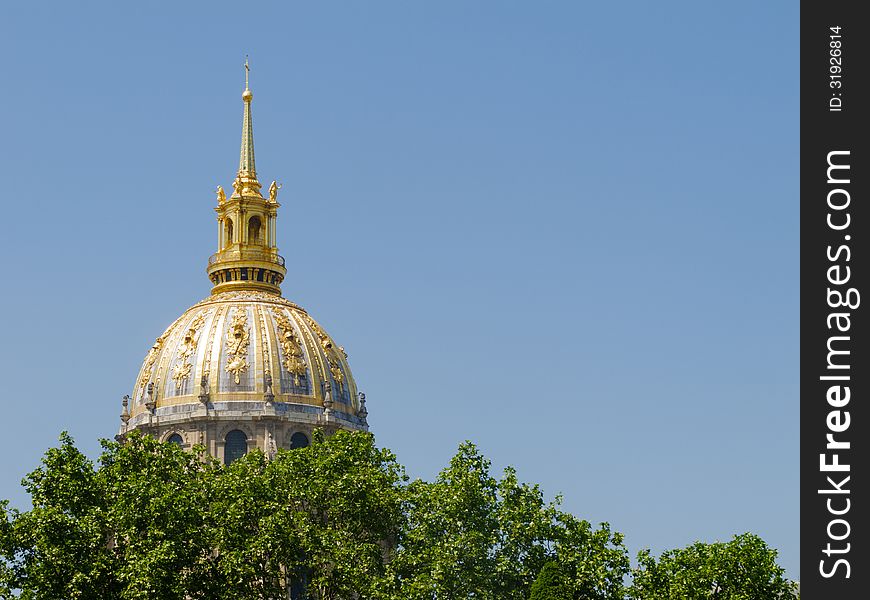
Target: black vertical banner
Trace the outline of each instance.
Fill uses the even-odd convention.
[[[866,451],[870,442],[870,365],[867,351],[870,341],[867,313],[870,308],[870,257],[868,253],[870,233],[870,133],[867,126],[870,101],[868,96],[870,21],[858,17],[862,2],[813,1],[801,3],[801,354],[801,593],[803,598],[844,600],[870,597],[870,537],[868,526],[870,478]]]

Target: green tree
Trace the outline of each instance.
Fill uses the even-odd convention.
[[[415,481],[409,487],[409,527],[399,539],[394,559],[388,566],[385,597],[412,599],[469,599],[526,600],[537,575],[548,561],[555,560],[560,564],[573,594],[577,597],[605,600],[624,598],[623,579],[629,568],[628,556],[620,534],[612,533],[606,523],[594,531],[589,523],[559,510],[559,501],[547,504],[539,487],[518,482],[515,471],[509,467],[500,481],[490,474],[491,463],[481,455],[473,444],[465,442],[433,483]]]
[[[556,561],[548,561],[541,570],[531,588],[529,600],[574,600],[574,595],[571,586],[562,570],[561,566]]]
[[[744,533],[725,543],[707,543],[697,542],[685,548],[666,551],[656,561],[646,549],[638,555],[638,567],[634,572],[630,598],[641,600],[769,600],[779,598],[790,598],[794,591],[794,585],[784,578],[784,571],[776,562],[777,551],[768,547],[762,539],[755,535]]]
[[[18,588],[23,598],[170,598],[201,597],[187,592],[197,576],[196,567],[210,552],[203,528],[200,479],[208,472],[208,463],[202,456],[135,434],[124,444],[105,442],[99,469],[77,449],[68,435],[62,434],[60,447],[47,450],[40,467],[25,477],[24,486],[31,496],[33,508],[28,512],[5,511],[2,549],[8,589]]]
[[[265,470],[266,487],[272,491],[271,527],[280,533],[277,539],[296,551],[295,560],[286,559],[286,563],[296,578],[304,577],[311,593],[321,600],[371,596],[384,573],[389,540],[394,540],[405,526],[404,471],[390,451],[376,448],[372,434],[340,432],[328,437],[316,432],[311,445],[301,450],[281,451]]]
[[[304,584],[313,599],[353,598],[378,600],[521,600],[550,597],[577,600],[624,600],[627,593],[635,600],[767,600],[788,594],[792,588],[775,562],[776,554],[757,537],[746,533],[727,543],[697,544],[654,557],[642,551],[630,591],[623,586],[630,567],[622,536],[605,524],[596,527],[560,509],[560,500],[546,502],[540,487],[520,482],[510,467],[499,480],[491,474],[491,463],[470,443],[465,443],[433,482],[408,482],[403,470],[389,451],[377,448],[371,434],[342,432],[326,438],[318,432],[308,448],[279,452],[271,460],[256,450],[225,467],[206,455],[202,447],[189,451],[134,433],[121,443],[107,441],[96,464],[82,454],[66,433],[22,483],[32,499],[32,509],[21,513],[0,501],[0,598],[109,600],[146,598],[244,600],[286,597],[288,586]]]
[[[18,589],[23,599],[81,598],[86,599],[194,598],[259,599],[285,597],[288,584],[304,580],[314,596],[327,600],[368,594],[383,573],[388,540],[396,538],[404,520],[404,473],[390,452],[376,448],[371,434],[342,432],[327,438],[317,434],[309,448],[280,452],[271,462],[257,450],[224,468],[198,449],[192,452],[133,433],[122,443],[106,442],[97,466],[80,453],[65,433],[59,447],[47,451],[40,466],[23,481],[33,500],[33,509],[22,513],[0,504],[0,598]]]
[[[6,591],[19,588],[22,597],[35,599],[116,597],[120,588],[118,573],[120,565],[110,543],[112,536],[108,521],[108,503],[102,483],[98,480],[91,461],[76,449],[68,435],[62,434],[60,447],[47,450],[42,466],[27,476],[22,483],[32,498],[33,509],[25,513],[4,510],[4,571]]]
[[[208,481],[207,502],[201,507],[212,553],[208,571],[203,579],[209,598],[247,600],[265,598],[281,597],[286,580],[301,556],[301,552],[298,536],[293,535],[293,514],[287,515],[283,505],[290,505],[290,497],[282,506],[276,506],[276,498],[265,477],[267,462],[264,454],[256,449],[224,468]],[[281,515],[286,517],[287,523],[278,522]]]
[[[136,599],[154,598],[177,599],[209,597],[200,582],[212,579],[205,576],[212,560],[212,539],[204,517],[203,507],[209,503],[209,483],[220,472],[218,464],[207,456],[201,448],[191,452],[182,450],[178,445],[161,443],[151,437],[137,434],[130,436],[124,443],[106,442],[96,474],[97,488],[103,496],[106,513],[106,543],[114,557],[114,570],[123,598]]]
[[[623,580],[629,571],[629,558],[620,533],[612,532],[607,522],[594,529],[589,522],[561,510],[561,497],[557,497],[554,502],[546,503],[539,486],[519,482],[513,469],[508,467],[498,485],[499,500],[497,510],[499,526],[499,541],[496,550],[498,565],[498,578],[497,597],[505,599],[526,599],[534,579],[548,562],[557,561],[575,597],[603,600],[624,598]]]
[[[390,565],[394,598],[425,599],[494,598],[495,559],[493,549],[497,539],[496,497],[498,484],[489,474],[490,464],[471,443],[465,443],[433,483],[416,480],[408,487],[409,517],[408,528],[400,539],[396,554]]]

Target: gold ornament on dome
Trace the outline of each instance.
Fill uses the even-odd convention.
[[[317,335],[320,341],[321,346],[328,356],[332,356],[334,354],[334,350],[332,341],[329,337],[316,321],[309,316],[307,319],[309,325]],[[344,352],[342,347],[341,350]]]
[[[331,359],[330,358],[329,363],[330,371],[332,376],[339,388],[339,393],[343,392],[343,373],[337,360]]]
[[[340,392],[344,389],[344,374],[342,370],[338,352],[339,350],[347,359],[347,353],[342,346],[336,349],[332,341],[315,320],[308,316],[308,323],[318,336],[321,345],[326,355],[330,373],[337,384]]]
[[[250,338],[248,327],[247,312],[245,309],[238,309],[235,314],[231,322],[230,328],[227,332],[226,341],[227,363],[225,369],[227,372],[234,376],[235,384],[239,385],[241,381],[241,374],[247,371],[249,366],[247,360],[247,355]]]
[[[194,307],[204,306],[210,304],[230,302],[265,302],[287,306],[288,308],[301,309],[298,305],[275,293],[258,290],[236,290],[234,291],[225,291],[211,295],[198,302]]]
[[[278,184],[275,180],[271,183],[268,191],[269,195],[269,202],[273,203],[277,203],[277,198],[278,192],[282,186]]]
[[[226,201],[226,195],[224,190],[222,186],[218,185],[216,190],[217,196],[217,200],[219,205],[224,204]]]
[[[306,363],[304,359],[304,354],[299,340],[288,318],[283,313],[273,313],[276,321],[279,333],[279,342],[283,352],[284,358],[283,365],[288,372],[294,376],[294,386],[300,386],[300,377],[306,375]]]
[[[318,336],[322,344],[325,337],[327,337],[325,333],[320,326],[311,316],[307,317],[307,321],[309,325],[315,332]]]
[[[188,361],[195,352],[199,335],[199,331],[205,321],[206,316],[204,312],[200,312],[191,322],[188,327],[178,351],[177,361],[173,369],[172,378],[175,382],[176,390],[178,390],[182,387],[183,383],[190,375],[192,368],[192,364]]]
[[[160,352],[165,338],[161,336],[156,339],[155,342],[147,354],[143,368],[142,375],[139,384],[140,386],[144,386],[146,382],[150,379],[151,370]]]

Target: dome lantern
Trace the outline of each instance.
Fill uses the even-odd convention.
[[[207,273],[214,286],[212,294],[230,290],[253,289],[280,293],[280,285],[286,274],[284,258],[279,255],[275,238],[278,203],[277,196],[280,187],[274,180],[269,188],[268,198],[263,197],[257,176],[255,162],[251,105],[253,95],[249,87],[249,63],[245,61],[245,89],[242,96],[244,106],[242,134],[239,167],[233,186],[233,194],[228,199],[221,185],[217,189],[218,251],[208,259]]]

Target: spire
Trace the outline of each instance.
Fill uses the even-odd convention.
[[[253,95],[249,87],[249,74],[250,70],[249,63],[246,56],[245,67],[245,89],[242,95],[244,106],[243,124],[239,168],[235,184],[236,194],[255,194],[259,196],[260,185],[257,179],[255,163],[251,106]]]
[[[274,181],[269,189],[268,198],[263,197],[255,169],[251,110],[252,94],[249,85],[249,62],[245,60],[245,87],[242,97],[244,104],[244,113],[239,170],[233,184],[233,192],[229,199],[221,186],[217,186],[218,251],[209,258],[207,272],[214,286],[212,293],[216,294],[233,290],[259,290],[280,295],[280,285],[286,274],[285,260],[278,253],[276,242],[277,197],[279,185]],[[199,398],[208,398],[208,391],[203,387]]]

